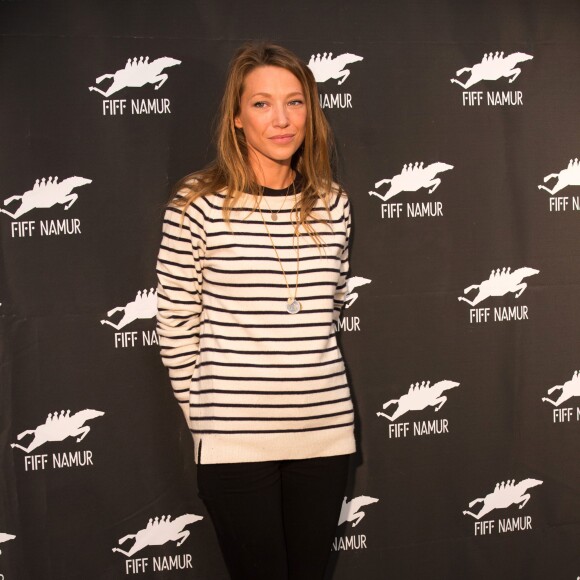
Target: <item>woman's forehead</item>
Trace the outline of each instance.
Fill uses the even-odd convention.
[[[264,66],[256,67],[246,74],[242,86],[242,93],[250,93],[246,96],[250,97],[254,94],[273,94],[281,92],[287,93],[292,92],[303,92],[302,82],[290,71],[284,68],[270,65]]]

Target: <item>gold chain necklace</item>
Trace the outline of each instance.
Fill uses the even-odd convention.
[[[290,185],[289,185],[286,192],[283,203],[282,204],[279,209],[274,212],[270,207],[264,195],[263,198],[269,210],[272,221],[276,222],[278,218],[278,214],[282,209],[284,206],[289,193]],[[295,179],[295,175],[294,175],[292,180],[292,184],[294,193],[295,193],[295,188],[294,183]]]
[[[293,249],[295,249],[297,258],[296,273],[296,279],[294,293],[291,292],[290,285],[280,257],[260,207],[258,204],[258,209],[278,261],[286,284],[289,296],[287,302],[286,309],[289,314],[297,314],[301,309],[301,303],[296,298],[298,289],[299,273],[299,261],[300,257],[299,252],[300,248],[299,239],[300,233],[296,227],[292,242]],[[294,199],[296,200],[295,186],[293,181],[293,191]],[[274,217],[272,221],[276,221]]]
[[[270,208],[269,204],[265,198],[265,196],[263,196],[263,198],[269,210],[272,221],[276,222],[278,218],[278,213],[281,211],[285,204],[287,196],[288,196],[289,188],[284,198],[284,200],[282,204],[278,210],[274,211]]]

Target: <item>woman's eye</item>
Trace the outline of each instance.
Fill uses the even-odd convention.
[[[292,106],[299,106],[304,104],[302,100],[298,99],[294,100],[293,100],[288,103]]]
[[[264,108],[267,104],[267,103],[263,101],[255,102],[253,106],[256,108]]]

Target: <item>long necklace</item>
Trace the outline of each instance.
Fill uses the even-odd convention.
[[[278,219],[278,214],[284,206],[288,195],[289,189],[288,187],[288,190],[280,207],[280,208],[275,211],[274,211],[270,208],[269,204],[265,198],[264,196],[263,198],[269,210],[272,221],[276,222]]]
[[[289,296],[287,302],[286,309],[289,314],[297,314],[301,309],[301,303],[296,299],[298,287],[299,275],[299,252],[300,248],[299,239],[300,232],[296,229],[293,238],[293,249],[295,249],[297,258],[296,277],[294,292],[292,293],[285,270],[270,232],[260,207],[258,204],[258,209],[278,261],[286,284]],[[294,199],[296,196],[295,187],[293,182],[293,189]]]

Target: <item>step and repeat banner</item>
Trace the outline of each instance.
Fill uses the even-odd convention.
[[[318,82],[320,102],[337,136],[336,176],[350,194],[354,222],[351,271],[339,333],[356,403],[358,449],[331,552],[333,579],[535,579],[576,580],[580,575],[580,9],[578,2],[413,1],[393,3],[363,1],[282,3],[210,1],[37,2],[0,0],[0,231],[2,243],[0,281],[0,580],[122,579],[127,578],[225,580],[227,576],[209,518],[196,492],[192,443],[160,359],[156,331],[156,261],[164,206],[171,184],[213,158],[212,129],[229,59],[245,39],[270,39],[291,48],[308,63]]]

